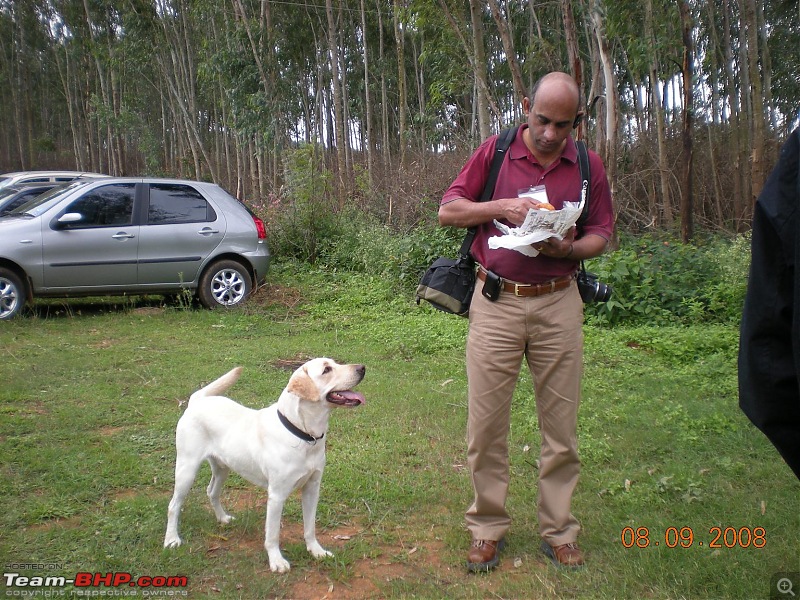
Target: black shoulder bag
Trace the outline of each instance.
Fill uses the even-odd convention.
[[[441,311],[467,317],[475,284],[475,263],[469,252],[478,228],[469,228],[456,259],[438,257],[422,276],[416,292],[416,301],[418,305],[421,300],[426,300],[435,308]],[[504,129],[498,136],[495,153],[493,157],[488,176],[480,201],[490,200],[493,195],[499,171],[505,158],[506,151],[515,137],[519,127]]]

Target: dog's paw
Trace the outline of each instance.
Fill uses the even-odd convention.
[[[290,569],[290,564],[282,555],[278,555],[278,556],[274,558],[270,555],[269,560],[270,568],[272,572],[283,573],[287,573]]]
[[[164,548],[175,548],[179,547],[182,543],[181,537],[175,536],[166,536],[164,542]]]
[[[226,514],[221,517],[218,520],[219,523],[225,525],[229,524],[236,519],[232,515]]]
[[[322,559],[328,557],[332,557],[334,554],[324,549],[319,543],[315,541],[314,543],[307,546],[307,550],[311,553],[314,558],[318,559]]]

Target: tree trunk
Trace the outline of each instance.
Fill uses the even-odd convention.
[[[526,87],[524,83],[513,42],[508,23],[499,6],[497,0],[489,0],[489,4],[493,18],[497,26],[501,39],[505,55],[511,72],[514,89],[517,96],[517,102],[521,102],[522,98],[527,95]]]
[[[693,139],[692,135],[694,104],[693,99],[693,84],[694,72],[693,63],[694,57],[693,44],[691,36],[692,28],[692,21],[688,5],[686,0],[678,0],[682,25],[683,57],[682,73],[683,77],[683,119],[682,142],[682,176],[681,217],[681,235],[683,243],[688,243],[693,237],[693,212],[694,208],[692,180],[693,156]]]
[[[759,29],[756,16],[756,7],[755,0],[744,0],[747,46],[747,53],[750,84],[750,101],[752,108],[751,121],[753,125],[753,133],[751,147],[751,203],[754,203],[760,193],[766,179],[767,166],[765,162],[765,118],[762,79],[759,66]]]
[[[408,136],[407,127],[407,117],[408,107],[406,86],[405,63],[405,52],[404,29],[401,25],[401,12],[404,6],[401,6],[400,0],[394,0],[394,5],[393,18],[396,47],[396,55],[398,75],[398,95],[399,99],[398,108],[398,131],[400,154],[400,164],[402,169],[405,170],[407,159],[406,145]]]
[[[482,12],[484,3],[479,0],[470,0],[469,4],[472,29],[472,52],[476,79],[488,83],[488,75],[485,52],[483,32],[483,16]],[[489,98],[488,85],[478,86],[477,107],[476,105],[480,139],[485,139],[491,135],[491,123],[488,110]]]
[[[372,119],[373,121],[369,74],[368,33],[366,18],[365,1],[360,0],[360,11],[362,34],[362,58],[364,65],[364,83],[365,105],[365,114],[364,118],[366,133],[364,144],[364,149],[366,153],[367,165],[368,186],[371,194],[374,188],[373,139]]]
[[[660,86],[659,71],[659,64],[653,24],[653,5],[652,0],[646,0],[646,11],[645,26],[647,37],[652,54],[650,65],[651,102],[653,110],[653,117],[656,127],[658,158],[658,167],[661,196],[661,214],[666,225],[671,228],[674,223],[674,212],[669,184],[670,176],[669,162],[666,145],[665,118],[659,91]],[[652,206],[652,217],[658,222],[660,221],[658,207]]]
[[[584,88],[582,70],[576,25],[572,9],[572,4],[571,0],[561,0],[561,10],[566,41],[568,60],[572,75],[579,87],[582,97],[586,97]],[[583,137],[583,124],[582,122],[576,133],[576,137],[580,139]]]
[[[616,156],[617,148],[619,103],[616,80],[610,49],[610,45],[605,33],[605,28],[603,17],[605,10],[600,0],[590,0],[590,8],[596,41],[602,67],[605,86],[605,132],[606,136],[604,163],[612,194],[612,201],[615,202],[617,190],[617,160]],[[616,207],[613,212],[616,214]]]

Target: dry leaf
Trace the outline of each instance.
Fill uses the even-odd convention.
[[[523,562],[521,558],[517,557],[516,559],[515,557],[513,564],[515,568],[518,568],[522,566]]]
[[[765,515],[766,509],[766,501],[762,500],[760,504],[761,506],[761,514],[764,515]]]
[[[353,538],[351,536],[347,535],[336,535],[332,537],[337,540],[343,540],[345,541],[350,540]]]
[[[416,547],[414,547],[408,551],[408,555],[414,554],[419,549]]]
[[[627,479],[626,478],[624,482],[625,492],[630,491],[631,486],[632,484],[631,480]]]

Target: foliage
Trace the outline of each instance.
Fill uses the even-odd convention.
[[[585,308],[587,319],[597,325],[650,324],[738,323],[746,289],[749,264],[749,236],[726,237],[711,234],[701,243],[685,244],[670,236],[648,235],[636,237],[623,233],[617,249],[586,263],[587,270],[595,273],[614,290],[608,303],[589,303]],[[397,232],[360,213],[344,212],[336,215],[331,227],[335,237],[321,242],[320,262],[328,268],[377,276],[394,281],[398,291],[412,296],[421,274],[434,259],[440,256],[455,256],[465,232],[459,229],[420,226],[406,233]]]
[[[669,236],[648,235],[637,237],[623,235],[617,249],[587,263],[587,269],[595,272],[615,290],[609,303],[588,304],[586,311],[590,319],[600,324],[639,323],[658,324],[677,323],[738,322],[746,291],[750,246],[748,236],[738,236],[732,239],[711,235],[703,242],[685,244]]]
[[[314,264],[319,256],[322,240],[332,240],[337,237],[334,228],[334,208],[328,192],[331,180],[331,173],[323,166],[316,146],[307,143],[284,154],[286,181],[280,195],[273,198],[267,209],[267,216],[270,227],[270,244],[272,252],[284,258],[294,258]]]

